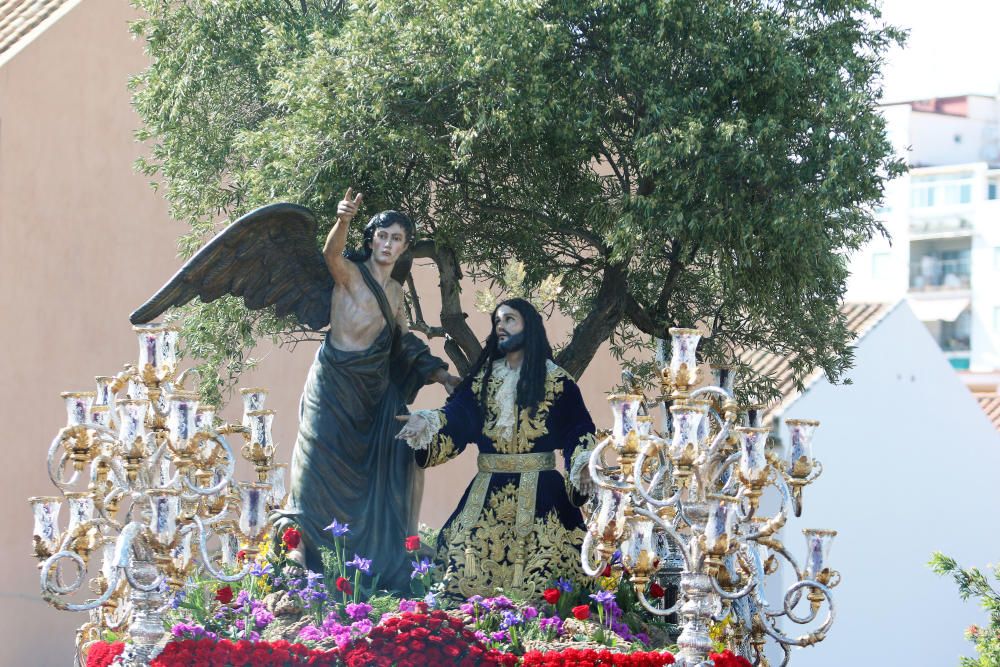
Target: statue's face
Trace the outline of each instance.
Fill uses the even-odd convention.
[[[393,265],[406,249],[408,244],[405,230],[400,224],[393,224],[388,227],[376,229],[371,242],[372,256],[373,260],[380,264]]]
[[[495,317],[494,326],[498,339],[501,344],[509,338],[523,332],[524,328],[524,321],[523,317],[517,310],[506,305],[502,305],[497,310]]]

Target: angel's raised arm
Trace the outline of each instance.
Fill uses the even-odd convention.
[[[338,206],[338,216],[326,240],[323,251],[324,258],[335,283],[349,288],[355,277],[354,273],[348,265],[348,261],[343,255],[346,245],[348,229],[350,222],[356,214],[364,195],[360,193],[352,197],[353,189],[349,187],[344,198]]]

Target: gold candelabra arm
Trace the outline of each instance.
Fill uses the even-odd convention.
[[[242,425],[225,423],[214,431],[220,435],[241,434],[248,442],[250,437],[250,430]]]
[[[116,394],[126,387],[130,379],[138,379],[139,376],[138,371],[134,365],[130,364],[126,364],[121,372],[115,375],[109,387],[112,394]]]

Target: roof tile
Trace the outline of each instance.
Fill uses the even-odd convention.
[[[0,0],[0,55],[7,51],[28,34],[61,6],[65,4],[70,0]]]

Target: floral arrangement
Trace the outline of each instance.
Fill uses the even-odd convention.
[[[334,521],[327,529],[333,537],[333,549],[322,550],[323,573],[310,572],[288,555],[300,546],[302,537],[296,528],[287,528],[275,542],[259,544],[247,578],[229,585],[212,579],[191,579],[175,596],[167,621],[172,640],[152,663],[153,667],[241,667],[245,665],[328,665],[337,667],[435,665],[535,667],[619,665],[658,667],[675,663],[671,652],[648,650],[655,643],[667,643],[649,639],[653,626],[642,619],[634,593],[616,559],[589,590],[560,577],[535,601],[514,600],[500,592],[493,597],[473,596],[460,604],[444,596],[438,572],[419,535],[407,536],[404,547],[412,558],[411,599],[401,599],[379,590],[371,559],[345,551],[350,526]],[[99,641],[88,648],[87,667],[112,666],[124,645]],[[728,652],[711,654],[716,667],[747,667],[749,662]],[[656,598],[665,593],[655,581],[646,594]],[[245,563],[247,549],[238,556]]]
[[[345,652],[315,650],[300,644],[218,640],[186,640],[170,643],[163,652],[151,662],[151,667],[188,667],[193,664],[208,667],[281,667],[299,665],[349,667],[373,666],[400,667],[435,665],[484,666],[491,665],[529,667],[658,667],[674,664],[674,657],[669,652],[640,652],[629,654],[615,653],[609,650],[567,649],[560,651],[529,651],[523,656],[494,652],[474,653],[472,645],[468,652],[450,658],[449,649],[412,651],[412,644],[420,640],[412,637],[406,643],[389,643],[379,645],[377,636],[368,647],[355,647]],[[109,667],[124,648],[123,644],[98,643],[94,645],[88,657],[87,667]],[[397,651],[404,652],[403,656],[397,658],[389,654]],[[716,663],[717,667],[743,663]]]

